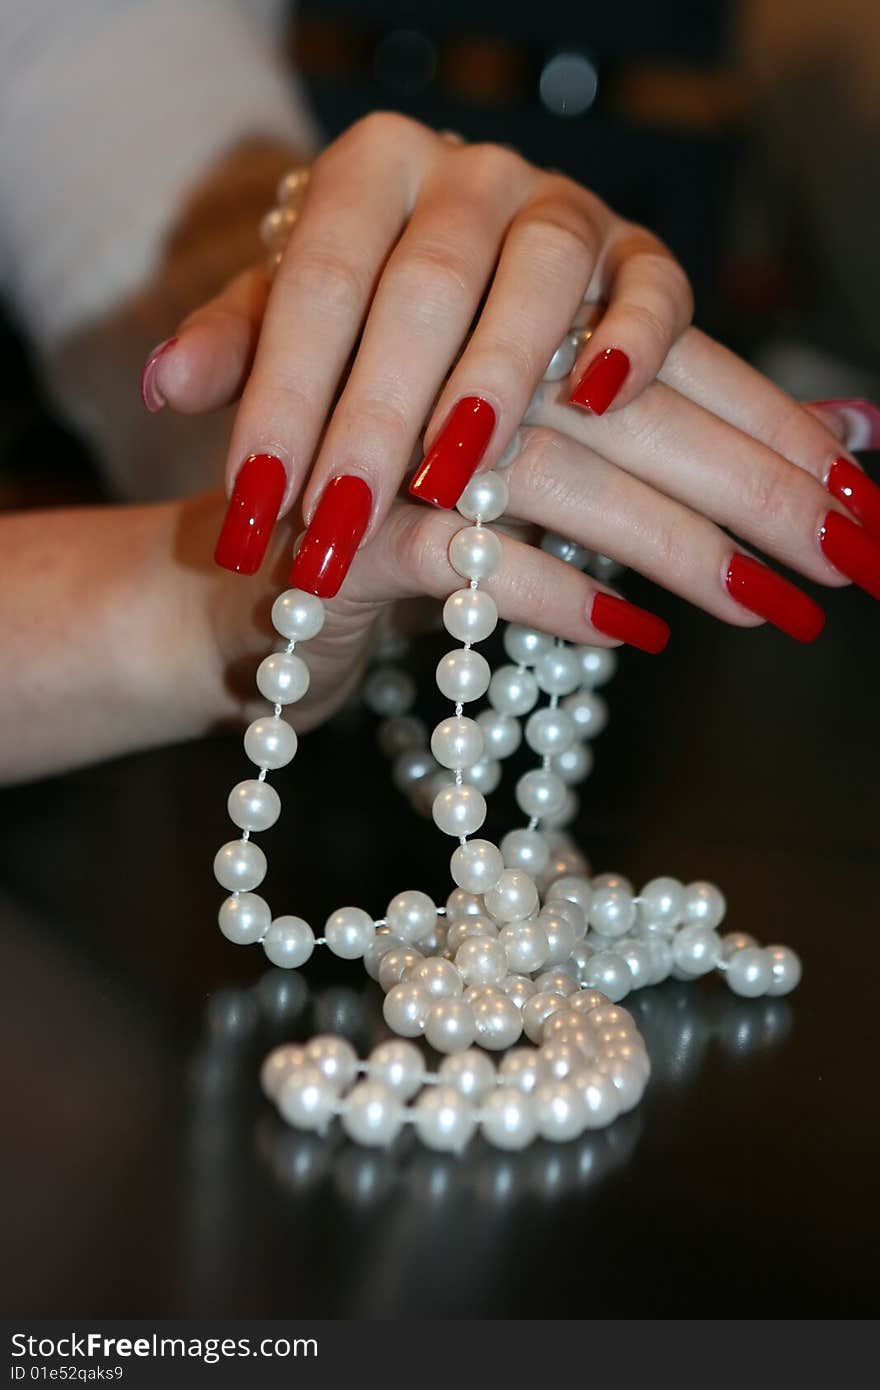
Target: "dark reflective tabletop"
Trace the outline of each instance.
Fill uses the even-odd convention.
[[[2,794],[0,1045],[3,1092],[3,1305],[7,1315],[436,1317],[451,1316],[861,1316],[878,1312],[878,1060],[880,881],[877,609],[861,593],[828,594],[829,626],[817,645],[803,649],[772,631],[734,632],[632,583],[625,590],[670,616],[675,639],[662,659],[627,654],[607,693],[612,721],[600,739],[577,833],[596,871],[615,867],[639,882],[660,873],[715,879],[729,897],[728,926],[794,945],[805,961],[804,983],[790,999],[738,1000],[717,980],[668,984],[630,997],[654,1065],[644,1104],[603,1133],[509,1157],[475,1142],[460,1160],[430,1153],[409,1141],[379,1154],[287,1130],[259,1094],[258,1063],[274,1042],[335,1029],[368,1048],[377,1028],[379,994],[358,965],[322,959],[302,974],[267,970],[260,950],[233,947],[218,934],[211,857],[228,835],[225,795],[246,767],[236,736],[139,756]],[[413,818],[390,785],[368,715],[351,715],[303,742],[295,765],[277,778],[285,813],[268,837],[270,902],[320,924],[331,909],[351,901],[380,912],[393,892],[418,885],[446,897],[446,846],[430,824]],[[428,674],[437,656],[429,641],[419,660]]]

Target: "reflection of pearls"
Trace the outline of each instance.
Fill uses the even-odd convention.
[[[497,606],[481,586],[503,564],[503,545],[489,525],[503,514],[509,498],[501,465],[473,476],[457,506],[465,523],[448,543],[449,564],[464,581],[443,605],[443,627],[458,645],[436,665],[436,684],[454,708],[430,733],[411,711],[416,692],[412,676],[393,663],[400,645],[388,643],[365,683],[364,700],[380,721],[379,744],[392,762],[392,781],[456,841],[449,864],[455,886],[442,907],[418,889],[397,893],[381,919],[356,906],[344,906],[328,915],[321,937],[299,916],[275,916],[257,891],[268,869],[264,853],[250,838],[277,823],[282,803],[266,776],[294,759],[298,738],[283,714],[309,691],[309,666],[295,648],[319,635],[326,617],[322,600],[296,589],[278,595],[271,621],[286,645],[260,662],[256,686],[272,707],[244,733],[245,752],[260,774],[237,783],[228,799],[229,816],[242,835],[217,851],[214,875],[229,894],[218,912],[221,931],[233,944],[261,944],[268,959],[283,970],[297,969],[320,947],[345,960],[359,960],[384,992],[383,1019],[399,1039],[424,1039],[443,1059],[434,1073],[412,1041],[384,1041],[362,1062],[346,1040],[331,1034],[273,1051],[262,1067],[262,1086],[288,1124],[320,1133],[337,1117],[349,1138],[366,1147],[388,1147],[407,1125],[428,1148],[458,1154],[477,1130],[498,1149],[520,1149],[538,1138],[560,1143],[607,1124],[639,1103],[650,1072],[645,1046],[631,1014],[618,1005],[630,993],[667,980],[720,973],[738,996],[783,995],[795,988],[802,972],[797,955],[784,945],[762,948],[746,933],[718,935],[727,905],[714,884],[654,877],[639,892],[620,874],[594,874],[559,828],[577,813],[573,789],[593,768],[592,742],[607,724],[607,705],[597,690],[614,674],[618,656],[607,649],[573,645],[518,624],[503,632],[507,663],[494,671],[475,645],[491,635],[498,621]],[[474,836],[486,818],[486,799],[502,777],[502,765],[523,743],[539,764],[518,774],[514,796],[529,824],[508,831],[499,844]],[[308,183],[308,171],[293,171],[279,187],[279,207],[265,218],[261,235],[276,261],[299,214]],[[570,564],[594,567],[605,561],[560,536],[546,535],[543,548]],[[571,369],[583,338],[569,334],[554,354],[544,380],[561,380]],[[489,707],[470,717],[463,710],[486,695]],[[503,1053],[497,1069],[489,1054]]]

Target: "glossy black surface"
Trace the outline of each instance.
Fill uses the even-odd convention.
[[[625,592],[654,604],[673,621],[674,642],[659,660],[628,653],[607,692],[612,714],[584,795],[581,837],[597,869],[617,867],[639,881],[661,872],[715,878],[730,898],[729,926],[793,944],[805,958],[805,982],[789,1000],[739,1001],[718,981],[667,985],[634,997],[655,1068],[643,1106],[601,1136],[508,1158],[474,1144],[461,1161],[406,1148],[381,1156],[287,1132],[258,1094],[258,1061],[273,1041],[337,1027],[368,1046],[378,1002],[359,966],[325,961],[302,977],[264,971],[260,949],[231,947],[218,934],[211,856],[229,833],[224,799],[246,768],[237,738],[154,753],[2,794],[0,1049],[5,1136],[2,1153],[3,1306],[9,1315],[425,1316],[858,1315],[877,1313],[878,1171],[878,900],[877,607],[852,590],[827,595],[830,625],[816,646],[804,649],[771,631],[732,632],[633,582]],[[269,836],[269,901],[317,922],[349,900],[380,910],[393,892],[412,885],[444,892],[446,846],[431,826],[407,815],[373,746],[371,721],[359,715],[304,741],[295,764],[277,777],[285,813]]]

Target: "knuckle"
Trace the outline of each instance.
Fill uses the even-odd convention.
[[[386,109],[376,109],[364,115],[350,127],[349,133],[355,143],[371,146],[382,146],[389,142],[411,137],[415,132],[422,129],[417,121],[401,113]]]
[[[473,256],[466,251],[464,243],[455,244],[450,240],[421,238],[410,247],[393,271],[392,285],[408,309],[424,308],[433,319],[439,310],[449,311],[450,307],[472,297],[476,277]]]
[[[456,158],[467,164],[472,175],[478,184],[484,181],[493,183],[508,180],[520,180],[530,167],[527,161],[513,148],[490,142],[477,142],[453,151]]]
[[[367,296],[369,289],[363,273],[347,255],[325,246],[309,245],[297,249],[294,255],[283,260],[279,269],[278,278],[286,288],[318,300],[323,311],[332,315],[353,313],[360,308]]]
[[[380,435],[384,447],[393,449],[402,447],[409,439],[412,432],[412,423],[404,401],[388,387],[380,396],[372,393],[358,395],[355,401],[346,402],[346,412],[357,424],[358,433],[362,439]]]
[[[745,488],[744,503],[748,513],[760,518],[762,528],[771,534],[776,534],[790,521],[794,507],[796,488],[792,486],[795,479],[791,466],[781,461],[777,463],[766,463],[752,470]]]
[[[450,535],[448,526],[443,524],[443,519],[432,513],[413,508],[397,537],[397,560],[405,580],[419,588],[438,593],[445,592],[452,572],[448,562],[447,551]]]
[[[598,236],[593,220],[574,205],[555,199],[533,204],[518,217],[512,232],[534,262],[537,271],[553,278],[563,275],[571,276],[573,269],[587,275],[595,260],[598,248]]]
[[[624,312],[632,331],[648,344],[651,353],[662,358],[668,349],[669,344],[671,315],[667,307],[642,301],[627,305]]]
[[[487,374],[487,379],[492,380],[531,384],[539,375],[546,362],[539,362],[532,344],[527,338],[497,331],[484,331],[479,338],[478,355],[484,358],[486,363],[491,365],[491,375]]]

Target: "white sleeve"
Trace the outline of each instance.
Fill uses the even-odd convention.
[[[292,75],[281,61],[278,40],[285,6],[271,0],[4,0],[3,41],[0,51],[0,285],[31,339],[42,350],[99,315],[147,281],[187,192],[222,153],[249,136],[277,137],[311,152],[319,136]]]

